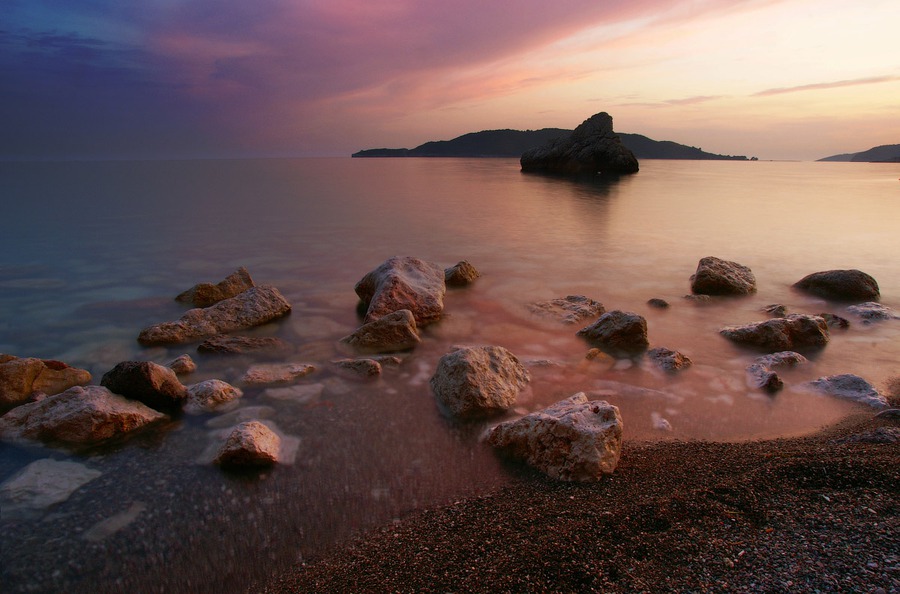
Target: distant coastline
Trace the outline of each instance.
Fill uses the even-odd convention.
[[[820,159],[817,161],[830,162],[859,162],[882,163],[896,163],[900,162],[900,144],[895,144],[891,145],[881,145],[862,152],[840,154]]]

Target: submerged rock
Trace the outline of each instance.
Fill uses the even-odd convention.
[[[21,358],[6,354],[0,354],[0,409],[26,402],[34,392],[53,395],[75,386],[88,384],[92,378],[91,374],[86,370],[73,367],[59,361],[34,358]]]
[[[173,370],[177,375],[193,373],[197,368],[196,364],[188,354],[183,354],[166,364],[166,366]]]
[[[690,277],[692,293],[706,295],[748,295],[756,292],[756,280],[750,268],[737,263],[713,257],[704,257],[699,262],[696,272]]]
[[[366,358],[360,359],[340,359],[332,362],[337,368],[348,373],[358,377],[376,377],[381,375],[382,371],[382,366],[377,360]]]
[[[518,393],[530,383],[530,374],[516,357],[505,348],[497,346],[463,347],[446,354],[439,360],[436,370],[429,383],[441,407],[452,415],[463,419],[484,417],[505,411],[515,404]]]
[[[646,320],[636,313],[615,310],[604,313],[594,324],[581,329],[576,334],[582,337],[592,345],[603,349],[631,353],[645,350],[649,345]]]
[[[188,396],[186,388],[180,382],[171,368],[147,361],[125,361],[119,363],[111,370],[104,374],[100,384],[115,393],[143,403],[157,410],[168,410],[179,407],[184,403]]]
[[[785,305],[779,304],[773,304],[765,306],[761,311],[767,313],[773,317],[784,317],[787,313],[787,309]]]
[[[807,362],[807,359],[798,353],[791,351],[785,351],[758,357],[755,362],[746,368],[748,386],[765,390],[769,392],[775,392],[783,388],[784,382],[773,369],[789,366],[790,367]]]
[[[221,407],[234,401],[243,396],[243,392],[239,389],[224,381],[216,379],[209,379],[187,387],[188,397],[189,402],[186,406],[187,409],[193,411],[211,411]]]
[[[848,306],[847,311],[863,319],[865,323],[876,321],[880,321],[900,318],[900,316],[896,315],[891,308],[875,302],[860,303],[862,304]]]
[[[311,373],[316,369],[314,365],[303,363],[275,363],[271,364],[263,364],[251,366],[241,377],[238,381],[238,383],[248,386],[291,383]]]
[[[545,409],[525,416],[517,420],[500,424],[490,432],[488,441],[505,455],[523,461],[553,478],[568,481],[595,481],[614,471],[620,458],[623,426],[618,408],[605,401],[589,401],[584,393],[578,393]]]
[[[255,420],[241,423],[232,430],[227,439],[215,458],[214,463],[226,468],[242,468],[249,467],[270,466],[278,462],[281,445],[281,438],[265,424]]]
[[[233,297],[256,285],[245,267],[240,268],[217,284],[205,283],[200,283],[175,297],[177,301],[191,303],[196,307],[205,308],[225,299]]]
[[[209,337],[197,346],[198,352],[222,354],[259,354],[284,352],[292,350],[292,345],[277,337],[253,337],[226,335]]]
[[[421,341],[415,319],[411,311],[404,309],[390,313],[372,322],[366,323],[351,334],[343,338],[339,341],[361,352],[378,353],[387,353],[411,349],[418,345]]]
[[[692,365],[692,360],[684,354],[677,351],[661,347],[657,347],[647,352],[648,358],[662,370],[670,373],[686,369]]]
[[[671,305],[667,301],[661,298],[652,298],[647,301],[647,305],[659,309],[664,309],[669,307]]]
[[[479,271],[469,262],[464,260],[449,268],[445,269],[445,282],[446,286],[460,287],[467,286],[473,283],[480,275]]]
[[[603,304],[583,295],[570,295],[565,297],[528,304],[528,309],[533,313],[544,316],[555,318],[566,324],[572,324],[601,315],[606,312]]]
[[[874,301],[879,299],[880,295],[879,286],[873,277],[859,270],[852,269],[848,270],[832,270],[814,273],[806,276],[794,284],[797,289],[828,299],[848,301]]]
[[[817,315],[823,318],[826,322],[829,327],[834,327],[844,329],[848,328],[850,326],[850,322],[844,318],[831,313],[821,313]]]
[[[37,460],[29,464],[0,485],[0,508],[5,519],[40,511],[67,500],[71,494],[87,483],[99,477],[102,473],[83,464],[71,461],[60,461],[47,458]]]
[[[441,317],[443,310],[443,299],[446,289],[444,278],[444,270],[436,265],[413,257],[392,257],[364,276],[355,286],[355,291],[367,309],[365,319],[367,324],[399,310],[409,310],[413,315],[417,325],[422,326],[437,321]]]
[[[851,400],[877,408],[883,408],[888,406],[887,398],[879,393],[876,388],[863,378],[853,374],[843,374],[823,377],[805,384],[810,388],[821,393],[846,399]]]
[[[799,314],[792,314],[782,318],[774,318],[761,322],[738,326],[730,326],[720,330],[720,334],[735,342],[771,351],[781,351],[799,348],[821,347],[826,345],[829,339],[829,334],[827,325],[821,317]]]

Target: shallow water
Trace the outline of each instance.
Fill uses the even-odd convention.
[[[200,281],[217,281],[244,264],[257,282],[276,285],[295,306],[289,317],[248,334],[278,336],[297,346],[291,360],[316,364],[319,371],[299,381],[296,393],[247,389],[241,405],[299,441],[295,462],[256,476],[225,475],[206,463],[206,452],[233,418],[222,415],[183,416],[165,428],[103,450],[74,456],[38,447],[0,444],[0,483],[38,458],[72,459],[103,473],[48,510],[2,516],[3,583],[12,591],[93,590],[237,591],[274,569],[310,556],[356,531],[502,484],[511,474],[478,439],[488,424],[458,424],[443,418],[427,385],[438,359],[455,344],[499,344],[530,363],[533,385],[520,399],[518,413],[543,407],[578,391],[589,391],[621,407],[628,439],[743,439],[805,433],[835,420],[860,406],[796,390],[804,380],[835,373],[858,373],[879,387],[898,372],[900,322],[854,323],[802,366],[782,374],[789,387],[773,397],[747,387],[743,370],[758,354],[733,345],[717,334],[721,326],[765,319],[762,307],[779,302],[795,313],[843,312],[843,306],[793,292],[791,284],[811,271],[859,267],[879,280],[883,304],[900,309],[900,233],[900,165],[884,164],[643,161],[640,174],[614,182],[579,182],[520,174],[516,160],[418,159],[312,159],[298,160],[69,163],[0,163],[0,183],[7,212],[0,240],[0,352],[59,359],[90,370],[96,379],[122,359],[165,361],[187,351],[201,367],[185,383],[213,377],[234,382],[251,360],[197,354],[192,346],[143,349],[135,340],[140,329],[184,312],[171,297]],[[333,371],[328,362],[342,355],[335,342],[358,326],[354,283],[391,255],[412,255],[447,266],[466,258],[484,274],[472,287],[447,293],[445,320],[424,330],[424,343],[376,381],[358,381]],[[694,368],[673,377],[659,372],[641,358],[585,360],[587,345],[575,336],[577,328],[533,317],[528,302],[584,293],[612,309],[633,310],[647,317],[651,344],[680,350],[694,359]],[[755,296],[699,304],[684,300],[697,260],[711,254],[752,267],[760,289]],[[666,298],[672,307],[660,311],[645,304],[650,297]],[[671,433],[653,428],[660,416],[671,422]]]

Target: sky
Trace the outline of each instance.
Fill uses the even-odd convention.
[[[408,147],[486,129],[572,128],[601,110],[612,115],[616,131],[675,141],[711,152],[774,159],[810,160],[900,142],[900,2],[894,0],[308,0],[3,0],[0,32],[0,159],[185,158],[268,156],[346,156],[363,148]]]

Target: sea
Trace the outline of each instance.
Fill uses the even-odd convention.
[[[199,366],[184,384],[215,378],[233,382],[254,362],[302,362],[317,367],[291,390],[247,387],[236,408],[215,413],[185,414],[124,441],[82,452],[18,443],[0,443],[0,540],[3,592],[242,592],[291,567],[310,562],[370,530],[387,528],[412,514],[533,478],[528,470],[498,458],[482,437],[493,424],[545,407],[580,391],[620,407],[627,441],[694,440],[738,441],[807,434],[867,408],[859,404],[813,393],[805,383],[825,375],[857,373],[882,391],[900,372],[900,320],[866,324],[837,303],[800,293],[791,285],[813,271],[856,268],[873,275],[881,286],[881,304],[900,310],[900,164],[643,160],[638,174],[616,179],[569,179],[521,173],[517,159],[324,158],[296,159],[0,163],[3,212],[0,244],[0,353],[59,360],[91,371],[95,382],[121,360],[165,362],[189,353]],[[482,275],[472,286],[447,291],[443,320],[422,330],[423,343],[373,380],[345,374],[332,361],[348,356],[338,341],[361,324],[354,283],[391,256],[413,256],[447,267],[467,259]],[[257,283],[275,285],[294,306],[290,316],[242,334],[277,337],[293,344],[293,353],[263,357],[198,354],[196,344],[145,348],[136,341],[140,329],[184,314],[174,296],[200,282],[217,282],[243,265]],[[461,423],[442,414],[428,384],[440,358],[458,345],[502,345],[529,367],[532,382],[506,417]],[[749,386],[745,370],[760,354],[722,338],[721,327],[768,319],[768,305],[783,304],[789,313],[833,313],[850,319],[849,329],[832,329],[828,346],[807,354],[809,363],[781,372],[786,388],[772,395]],[[694,366],[676,374],[663,373],[643,356],[590,358],[576,326],[536,316],[528,304],[570,295],[586,295],[613,309],[637,312],[647,319],[651,346],[675,349],[690,357]],[[226,473],[209,462],[225,431],[245,417],[263,419],[295,446],[288,460],[267,471]],[[691,301],[689,278],[705,255],[750,266],[757,279],[758,292],[746,297]],[[10,499],[9,486],[29,464],[48,460],[72,464],[84,484],[49,505]],[[668,309],[650,307],[651,298],[665,299]]]

